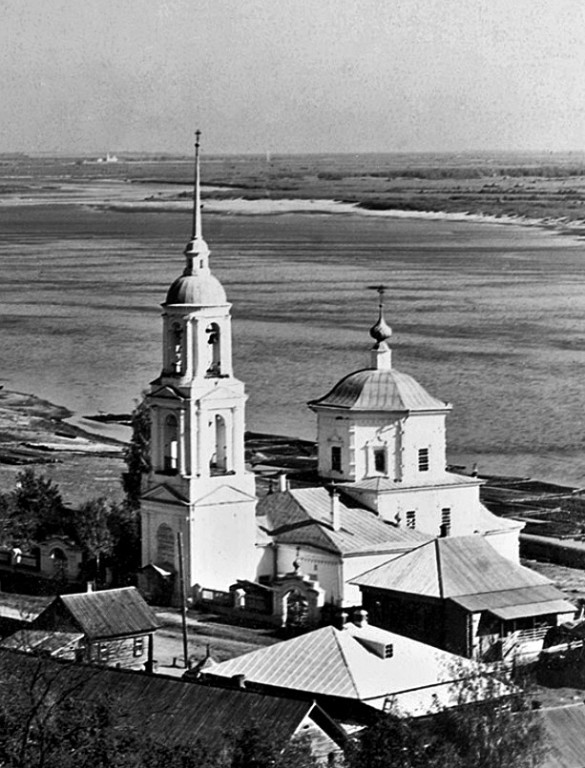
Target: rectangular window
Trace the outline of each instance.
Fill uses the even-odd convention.
[[[386,474],[386,449],[374,449],[374,469],[376,473]]]
[[[416,515],[415,511],[411,510],[406,512],[406,528],[413,530],[416,528]]]
[[[342,472],[341,451],[341,446],[333,446],[331,449],[331,470],[337,472]]]
[[[98,661],[103,662],[107,662],[110,658],[110,647],[109,643],[102,642],[98,644],[97,650],[98,652]]]
[[[449,536],[450,532],[451,524],[451,508],[443,508],[441,511],[441,524],[440,533],[441,537],[445,537]]]
[[[144,640],[143,636],[138,638],[134,638],[133,651],[133,656],[136,657],[142,656],[144,652]]]
[[[420,472],[429,470],[429,448],[423,448],[418,450],[418,468]]]

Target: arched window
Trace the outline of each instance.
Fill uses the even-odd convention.
[[[156,535],[156,542],[157,546],[156,555],[156,563],[163,565],[165,564],[174,566],[175,558],[175,539],[172,528],[167,524],[163,523],[158,527]]]
[[[216,414],[213,422],[214,432],[214,452],[210,461],[210,470],[214,473],[219,474],[227,472],[227,433],[225,420],[221,415]]]
[[[174,414],[168,414],[165,420],[164,427],[164,472],[171,474],[176,474],[178,467],[178,428],[177,419]]]
[[[181,374],[183,371],[183,329],[180,323],[174,323],[171,330],[171,340],[173,353],[172,362],[172,369],[175,374]]]
[[[220,329],[218,323],[212,323],[206,327],[207,341],[209,346],[208,357],[208,367],[206,371],[206,376],[211,377],[221,376],[220,340]]]

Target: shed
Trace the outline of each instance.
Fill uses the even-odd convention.
[[[134,586],[116,589],[57,596],[31,623],[26,632],[34,631],[80,633],[82,637],[78,644],[75,658],[95,663],[127,667],[152,669],[154,654],[154,634],[160,624],[154,612],[148,605]]]

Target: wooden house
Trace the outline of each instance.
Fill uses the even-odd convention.
[[[364,607],[369,613],[374,624],[463,656],[489,661],[535,659],[542,648],[544,637],[551,627],[573,618],[575,608],[549,580],[527,568],[516,564],[500,554],[481,536],[436,539],[363,574],[352,581],[362,589]]]
[[[233,736],[246,728],[260,724],[269,743],[279,752],[301,738],[308,739],[314,756],[330,764],[334,755],[340,752],[347,738],[347,733],[316,702],[263,694],[237,688],[212,687],[161,675],[142,675],[129,670],[110,668],[96,668],[86,664],[73,664],[59,659],[46,659],[0,648],[0,697],[3,687],[11,677],[19,689],[28,691],[36,685],[40,696],[68,696],[81,702],[96,703],[114,698],[116,709],[128,724],[136,727],[144,737],[172,746],[220,748],[226,737]]]
[[[58,596],[25,628],[3,641],[3,647],[40,653],[52,656],[118,667],[152,670],[154,655],[154,633],[160,625],[153,611],[134,587]]]

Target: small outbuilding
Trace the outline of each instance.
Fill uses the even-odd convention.
[[[2,647],[105,665],[121,667],[152,670],[154,657],[154,634],[160,625],[155,614],[134,586],[125,588],[58,596],[28,626],[3,641]]]

